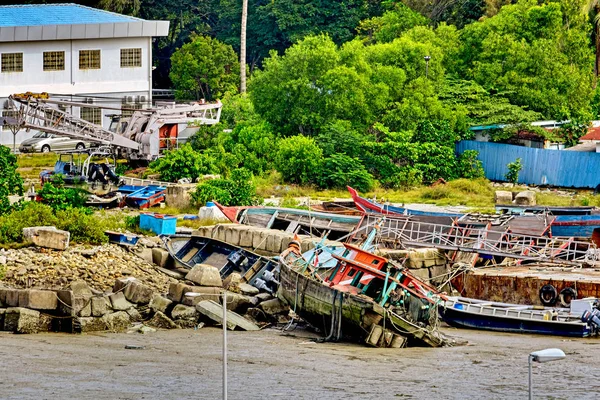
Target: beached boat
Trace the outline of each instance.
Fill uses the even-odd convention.
[[[311,210],[319,212],[323,212],[336,214],[349,215],[360,215],[364,213],[355,206],[354,201],[327,201],[320,204],[310,206]]]
[[[165,200],[166,196],[166,188],[161,186],[150,185],[133,192],[126,196],[125,201],[128,205],[141,209],[146,209],[151,207]]]
[[[403,267],[351,244],[344,244],[345,250],[340,254],[336,252],[330,255],[337,260],[334,267],[323,270],[315,257],[306,259],[292,241],[290,248],[280,255],[280,285],[278,296],[290,304],[290,308],[312,325],[321,329],[327,335],[326,340],[338,340],[343,337],[366,342],[371,345],[382,347],[401,347],[405,345],[415,345],[435,347],[442,346],[446,341],[436,328],[437,314],[436,304],[443,298],[435,294],[435,290],[413,276]]]
[[[214,202],[227,218],[232,222],[265,228],[282,230],[286,232],[321,237],[325,235],[332,240],[336,240],[347,237],[354,230],[361,220],[361,216],[345,215],[339,215],[330,213],[316,212],[308,210],[273,207],[258,207],[254,206],[240,207],[226,207]]]
[[[356,190],[348,186],[347,188],[357,208],[362,211],[372,213],[377,213],[387,215],[414,215],[429,216],[452,217],[458,218],[463,216],[465,214],[457,213],[429,211],[424,211],[389,205],[380,204],[375,201],[366,199],[359,196]]]
[[[268,292],[275,293],[279,283],[276,276],[277,262],[271,259],[233,245],[211,238],[196,236],[173,235],[162,237],[168,251],[173,258],[177,268],[191,269],[197,264],[206,264],[216,267],[220,272],[221,277],[225,278],[233,272],[240,273],[243,281]]]
[[[598,327],[592,322],[581,322],[585,311],[592,312],[595,306],[595,299],[587,300],[575,300],[571,302],[571,308],[558,308],[500,303],[461,297],[449,297],[439,307],[439,314],[445,322],[454,327],[480,329],[504,332],[538,334],[543,334],[574,337],[586,337],[596,333]]]

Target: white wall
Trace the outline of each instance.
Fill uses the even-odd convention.
[[[23,52],[23,72],[0,72],[0,98],[27,91],[66,94],[132,92],[147,92],[151,97],[151,38],[147,37],[134,38],[94,39],[58,41],[16,42],[0,42],[0,53]],[[101,49],[101,69],[95,70],[79,70],[79,50]],[[65,71],[43,71],[43,51],[65,51]],[[120,68],[120,52],[121,48],[142,48],[142,66],[134,68]]]

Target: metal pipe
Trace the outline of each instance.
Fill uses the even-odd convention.
[[[528,364],[529,371],[528,375],[529,381],[529,392],[528,396],[529,400],[532,400],[533,397],[532,392],[532,362],[533,358],[530,354],[528,357]]]
[[[225,290],[223,293],[223,315],[222,319],[223,331],[223,396],[223,400],[227,400],[227,309],[226,305],[227,299],[227,293]]]

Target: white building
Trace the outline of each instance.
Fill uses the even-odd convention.
[[[121,108],[139,108],[152,103],[152,37],[168,35],[169,21],[149,21],[73,4],[54,4],[49,5],[22,5],[0,6],[0,114],[6,116],[11,116],[6,99],[10,94],[28,92],[47,92],[54,98]],[[121,113],[117,110],[80,107],[74,107],[70,112],[88,121],[108,127],[110,119],[107,115]],[[12,144],[13,136],[5,126],[0,135],[0,144]],[[32,132],[20,132],[17,136],[17,143],[32,136]]]

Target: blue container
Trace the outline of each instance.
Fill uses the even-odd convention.
[[[176,227],[177,219],[175,216],[153,213],[141,213],[140,216],[140,229],[150,230],[158,235],[172,235],[176,233]]]
[[[105,234],[109,237],[109,242],[122,245],[132,246],[137,244],[139,237],[136,235],[128,235],[123,233],[110,231],[105,231]]]

